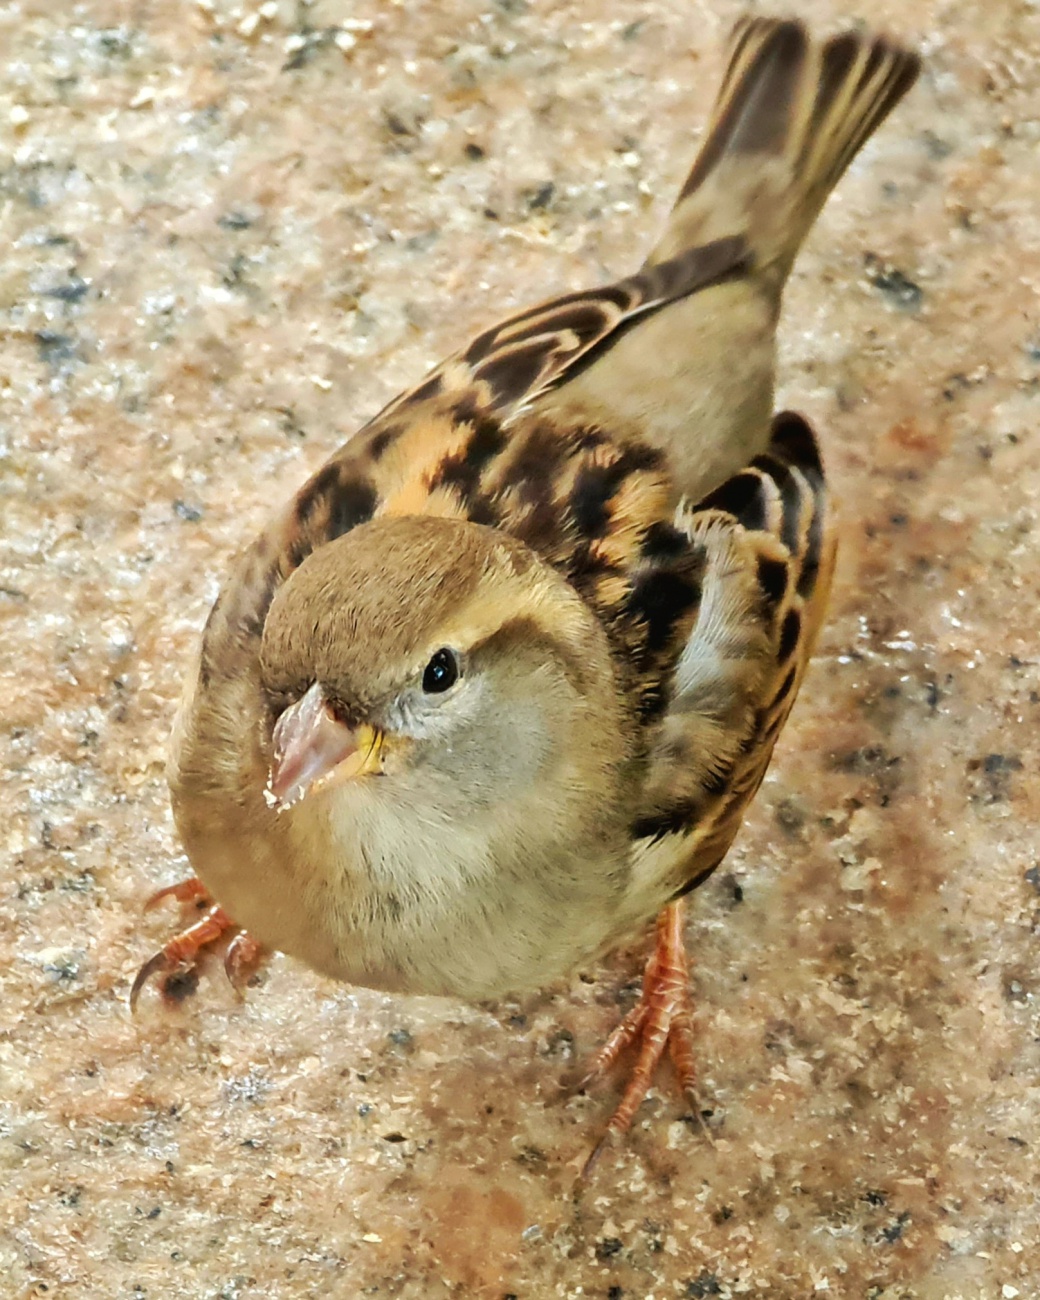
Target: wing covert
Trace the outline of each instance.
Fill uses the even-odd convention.
[[[833,568],[834,544],[829,528],[825,480],[816,442],[808,423],[792,412],[776,416],[768,451],[685,514],[684,523],[692,545],[702,546],[706,558],[699,614],[674,670],[667,708],[651,751],[643,804],[633,830],[648,869],[675,870],[677,893],[703,881],[724,856],[765,773],[776,740],[794,702],[821,624]]]

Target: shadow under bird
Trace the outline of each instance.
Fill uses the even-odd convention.
[[[694,1106],[694,1048],[682,925],[684,896],[714,871],[732,844],[795,699],[825,611],[834,550],[823,470],[814,434],[797,414],[773,415],[775,331],[784,283],[808,229],[854,155],[917,78],[919,59],[888,40],[854,32],[815,42],[798,21],[742,20],[703,145],[659,241],[637,273],[606,287],[559,297],[489,328],[351,437],[236,560],[208,619],[177,724],[168,772],[175,820],[196,876],[159,894],[204,905],[204,915],[141,968],[131,1000],[150,976],[192,966],[204,946],[234,935],[227,962],[238,977],[266,950],[279,949],[338,979],[379,989],[480,1000],[539,987],[610,949],[656,916],[658,933],[639,1002],[596,1059],[590,1078],[634,1044],[636,1066],[603,1140],[626,1130],[666,1049]]]

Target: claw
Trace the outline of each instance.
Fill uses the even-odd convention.
[[[206,912],[199,921],[175,936],[140,968],[131,988],[129,1006],[134,1012],[142,988],[153,975],[165,975],[163,991],[167,1001],[180,1000],[175,994],[178,990],[173,987],[176,975],[195,977],[194,983],[179,987],[180,997],[194,990],[200,953],[232,932],[233,936],[224,957],[224,968],[231,985],[240,993],[266,957],[266,951],[246,932],[241,930],[214,901],[203,883],[197,877],[190,877],[153,893],[144,904],[144,910],[149,911],[168,898]]]
[[[188,903],[194,903],[200,906],[204,903],[210,902],[211,898],[207,889],[198,878],[193,876],[160,889],[154,893],[145,901],[143,911],[150,911],[166,898],[171,897],[183,904]]]
[[[692,1015],[688,982],[688,966],[683,937],[683,905],[681,900],[667,906],[658,918],[655,950],[647,965],[640,1000],[598,1052],[579,1087],[583,1089],[596,1081],[613,1065],[626,1047],[638,1043],[638,1057],[621,1100],[606,1126],[606,1131],[587,1159],[579,1176],[579,1183],[587,1180],[606,1149],[626,1133],[651,1085],[654,1073],[667,1048],[684,1094],[699,1117],[700,1109],[696,1094]]]
[[[265,949],[250,935],[245,931],[239,931],[232,940],[225,955],[224,969],[229,982],[238,993],[242,994],[246,986],[262,964],[267,955]]]
[[[175,936],[140,968],[131,989],[129,1003],[131,1011],[135,1011],[140,991],[151,976],[161,973],[172,974],[180,970],[193,969],[200,951],[218,939],[230,929],[236,929],[235,924],[219,906],[214,905],[200,921]],[[162,893],[172,893],[177,887]]]

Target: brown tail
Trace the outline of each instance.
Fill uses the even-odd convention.
[[[920,58],[886,39],[847,31],[822,43],[812,42],[799,21],[745,18],[734,29],[729,62],[704,143],[679,196],[666,233],[649,260],[659,262],[688,247],[728,235],[745,233],[759,268],[775,268],[782,283],[801,244],[829,194],[859,149],[913,84],[920,70]]]

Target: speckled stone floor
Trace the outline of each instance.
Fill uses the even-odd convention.
[[[818,421],[845,518],[832,617],[796,711],[738,847],[691,908],[707,1139],[663,1075],[627,1146],[575,1197],[573,1179],[613,1095],[569,1096],[559,1084],[633,998],[637,951],[522,1005],[476,1008],[338,988],[279,958],[240,1003],[215,971],[175,1010],[148,991],[134,1020],[125,1002],[135,968],[171,931],[173,916],[140,911],[148,892],[183,875],[161,769],[183,668],[229,554],[351,429],[472,331],[514,306],[628,269],[655,231],[693,152],[737,5],[728,0],[453,0],[435,4],[332,0],[10,0],[0,5],[0,1008],[0,1292],[13,1297],[594,1297],[611,1300],[826,1294],[858,1300],[1010,1300],[1040,1296],[1040,786],[1040,433],[1040,9],[1025,0],[857,0],[856,15],[917,39],[927,61],[924,79],[840,187],[794,273],[783,323],[783,399]],[[844,16],[838,0],[798,0],[797,12],[824,27]]]

